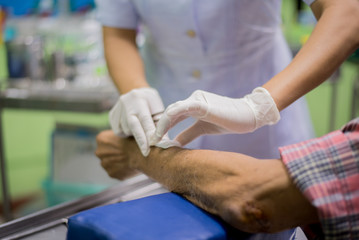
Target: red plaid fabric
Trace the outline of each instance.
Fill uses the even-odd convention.
[[[359,118],[351,121],[340,130],[328,134],[322,137],[279,148],[283,161],[286,165],[295,183],[302,192],[311,202],[317,209],[325,239],[345,240],[352,239],[359,239]]]

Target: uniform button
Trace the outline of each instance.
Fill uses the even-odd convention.
[[[199,70],[193,70],[192,73],[192,77],[197,78],[197,79],[201,78],[201,71]]]
[[[186,35],[187,33],[187,36],[191,38],[195,38],[196,36],[196,32],[193,30],[187,30]]]

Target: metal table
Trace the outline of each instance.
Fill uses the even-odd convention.
[[[3,211],[5,220],[8,221],[12,219],[10,202],[10,197],[8,187],[6,168],[6,164],[4,148],[2,114],[4,108],[28,109],[37,110],[68,111],[75,112],[98,113],[108,111],[114,104],[118,96],[114,86],[108,86],[110,85],[87,88],[83,88],[67,86],[60,89],[56,88],[53,84],[43,83],[39,82],[34,84],[24,80],[22,81],[18,81],[15,87],[9,87],[6,89],[0,91],[0,165],[1,179],[2,195]]]
[[[50,239],[57,240],[65,240],[67,232],[67,218],[81,211],[91,208],[103,205],[131,200],[151,195],[169,192],[159,184],[149,179],[145,175],[141,174],[122,182],[115,186],[96,194],[88,196],[43,210],[33,214],[8,222],[0,226],[0,239],[9,240],[17,239],[30,240],[46,240]]]

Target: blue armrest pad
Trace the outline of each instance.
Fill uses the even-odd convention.
[[[171,193],[165,193],[131,201],[118,203],[95,208],[81,212],[69,218],[68,227],[67,240],[79,240],[83,239],[90,240],[157,240],[161,239],[176,240],[187,239],[185,240],[212,239],[218,240],[227,239],[245,239],[248,234],[235,230],[216,217],[202,210],[177,194]]]

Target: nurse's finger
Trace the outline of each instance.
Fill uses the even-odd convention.
[[[203,134],[203,131],[201,130],[199,122],[197,120],[197,122],[180,133],[175,137],[175,141],[180,142],[178,143],[182,146],[184,146]]]
[[[165,112],[170,119],[175,119],[179,117],[184,115],[189,116],[196,118],[202,118],[206,116],[208,112],[208,106],[207,102],[197,101],[193,99],[188,99],[186,100],[177,102],[168,106]]]
[[[123,134],[124,136],[123,128],[121,125],[121,113],[120,102],[117,102],[114,107],[110,110],[109,115],[109,120],[111,128],[114,132],[116,135]]]
[[[178,117],[174,119],[173,118],[169,118],[167,114],[165,112],[160,119],[157,124],[156,130],[152,137],[151,136],[150,145],[154,145],[158,143],[169,130],[170,129],[178,123],[182,121],[188,117],[189,116],[184,115],[180,116],[176,116]]]
[[[137,144],[138,145],[143,156],[147,157],[150,151],[149,145],[144,131],[143,129],[140,120],[135,116],[133,115],[129,117],[129,121],[128,123],[129,127],[131,130]]]
[[[142,127],[143,130],[146,136],[147,142],[149,142],[151,138],[155,133],[156,127],[154,121],[150,112],[148,108],[144,108],[140,114],[138,114],[138,118]]]
[[[132,117],[127,115],[125,119],[120,121],[119,125],[119,129],[121,129],[124,135],[127,136],[132,136],[132,132],[129,125],[129,119]]]
[[[158,123],[155,135],[153,141],[155,138],[158,142],[167,132],[167,131],[181,121],[190,116],[196,118],[201,118],[205,117],[208,111],[208,105],[198,101],[195,101],[191,98],[190,98],[183,101],[179,101],[175,103],[168,106]]]
[[[219,133],[220,129],[221,128],[211,123],[202,121],[199,120],[189,127],[177,135],[174,140],[180,143],[181,146],[185,146],[187,144],[191,142],[198,137],[202,135]]]

